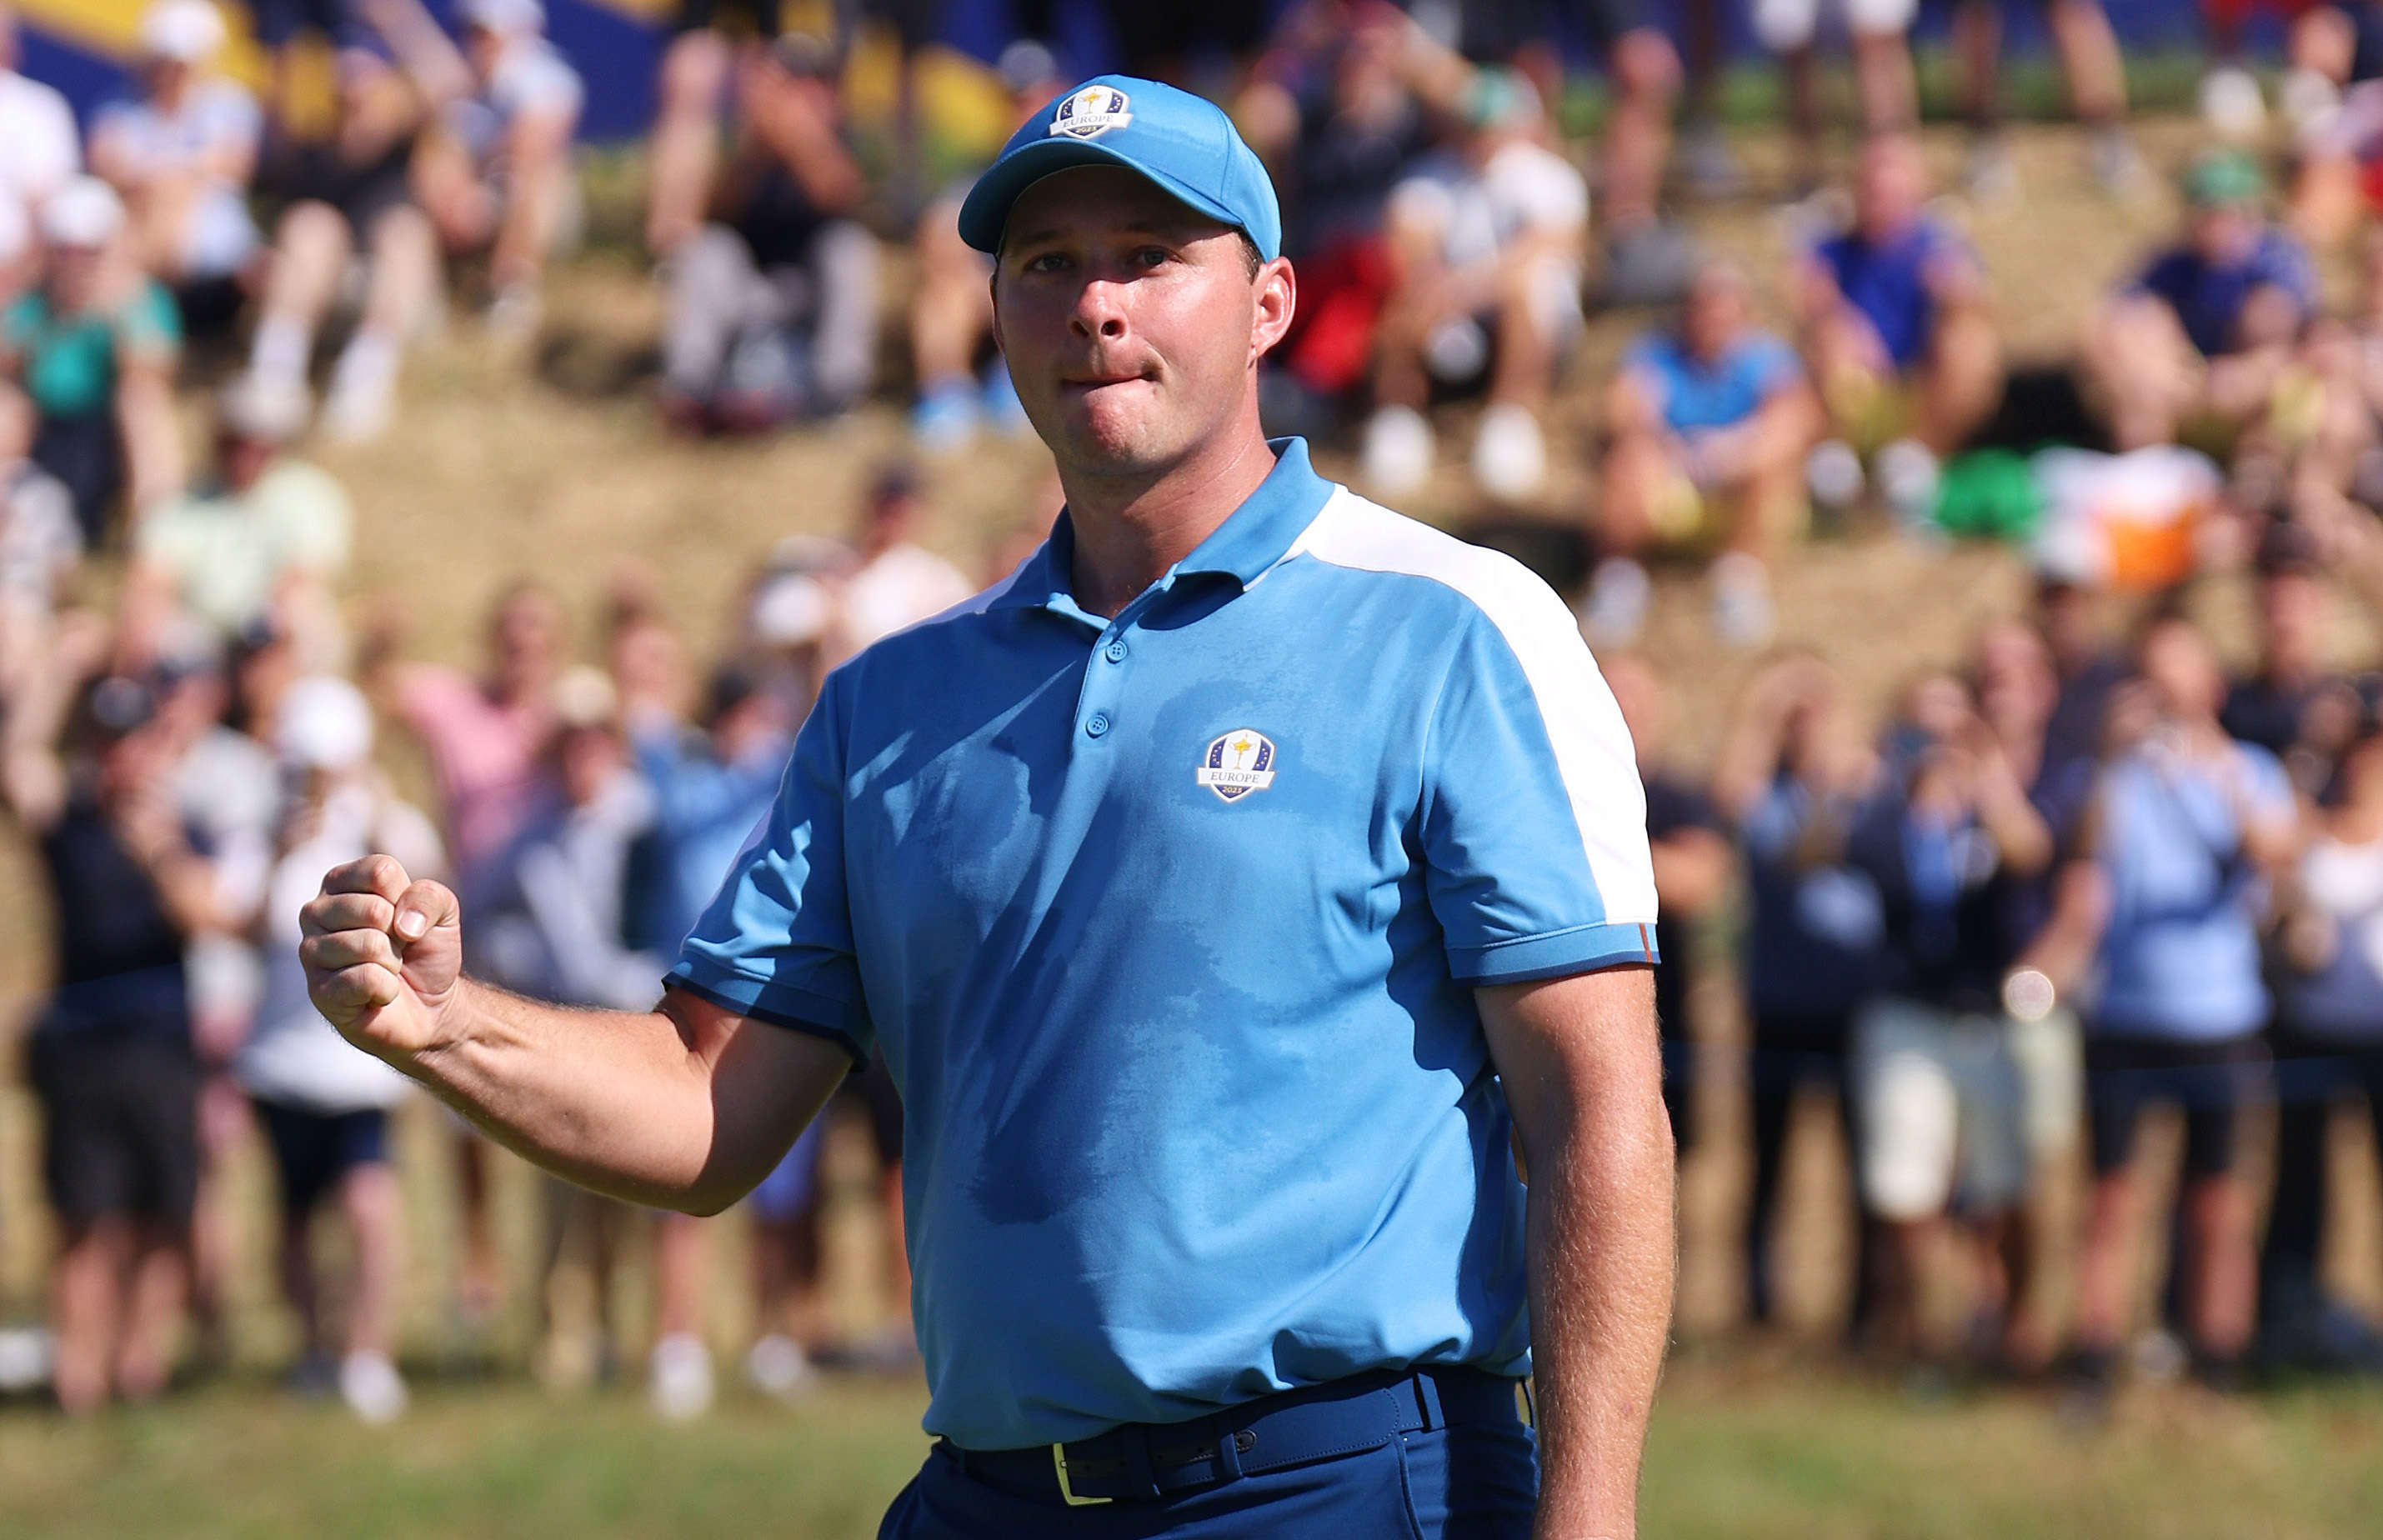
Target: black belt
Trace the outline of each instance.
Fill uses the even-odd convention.
[[[1377,1449],[1401,1435],[1450,1426],[1521,1426],[1517,1380],[1459,1365],[1405,1372],[1382,1371],[1268,1396],[1204,1417],[1173,1424],[1126,1424],[1085,1440],[1021,1449],[973,1452],[939,1440],[934,1452],[956,1461],[969,1477],[1025,1498],[1078,1506],[1123,1500],[1154,1501],[1185,1490],[1231,1482],[1241,1477]]]

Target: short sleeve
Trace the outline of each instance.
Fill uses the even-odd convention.
[[[865,1063],[873,1041],[856,958],[844,863],[843,673],[837,673],[805,723],[776,802],[688,936],[667,980],[736,1014],[828,1038]]]
[[[1642,793],[1630,738],[1613,699],[1562,601],[1518,564],[1501,563],[1471,596],[1483,608],[1480,621],[1467,629],[1434,709],[1426,755],[1421,837],[1430,903],[1443,930],[1451,975],[1468,984],[1518,982],[1656,960],[1656,903]]]
[[[147,280],[117,318],[116,330],[119,348],[130,357],[155,361],[169,360],[179,351],[181,339],[180,315],[170,294],[154,280]]]
[[[1768,401],[1774,394],[1797,383],[1803,376],[1802,364],[1794,349],[1782,339],[1767,332],[1754,332],[1747,338],[1734,363],[1734,371],[1758,404]]]

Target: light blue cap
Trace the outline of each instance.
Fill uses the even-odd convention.
[[[1123,75],[1102,75],[1073,88],[1039,110],[1012,138],[967,196],[958,218],[958,232],[969,245],[986,253],[997,251],[1010,209],[1027,187],[1060,170],[1089,165],[1118,165],[1139,173],[1183,203],[1246,233],[1266,260],[1280,254],[1281,221],[1276,192],[1266,169],[1222,109],[1205,99],[1156,81]]]

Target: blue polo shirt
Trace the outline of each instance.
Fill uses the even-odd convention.
[[[1527,1368],[1522,1192],[1473,988],[1653,960],[1656,907],[1635,757],[1618,712],[1562,602],[1516,563],[1390,513],[1320,479],[1293,438],[1261,487],[1200,547],[1110,621],[1073,602],[1069,522],[1008,580],[960,610],[884,640],[835,671],[802,732],[778,806],[687,942],[672,979],[735,1011],[884,1053],[907,1108],[904,1179],[915,1314],[932,1396],[924,1426],[971,1449],[1012,1448],[1082,1437],[1123,1422],[1176,1422],[1275,1391],[1389,1366],[1469,1363],[1510,1374]]]
[[[1895,369],[1907,372],[1921,362],[1932,339],[1937,316],[1935,285],[1947,264],[1974,262],[1963,240],[1933,220],[1923,216],[1888,240],[1872,242],[1857,230],[1847,230],[1817,245],[1814,258],[1825,267],[1843,299],[1870,320]]]
[[[2321,304],[2316,274],[2305,248],[2287,231],[2272,226],[2262,230],[2254,245],[2242,263],[2213,264],[2189,246],[2180,246],[2157,256],[2137,279],[2133,288],[2167,302],[2195,348],[2207,358],[2229,354],[2241,345],[2236,332],[2244,309],[2254,291],[2272,285],[2291,296],[2303,317],[2315,314]]]

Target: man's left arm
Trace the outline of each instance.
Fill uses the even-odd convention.
[[[1634,1535],[1640,1456],[1670,1328],[1675,1263],[1673,1140],[1661,1095],[1661,1068],[1650,968],[1629,966],[1538,981],[1482,987],[1475,992],[1488,1043],[1514,1118],[1527,1174],[1527,1261],[1541,1475],[1538,1540],[1618,1540]]]

